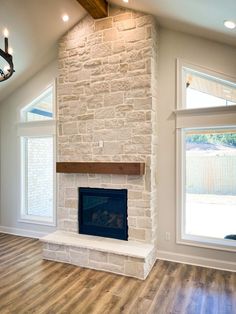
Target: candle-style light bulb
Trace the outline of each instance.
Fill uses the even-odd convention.
[[[7,38],[9,37],[9,33],[8,29],[5,28],[3,32],[4,37]]]

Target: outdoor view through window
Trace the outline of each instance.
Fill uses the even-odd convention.
[[[203,130],[186,130],[185,142],[186,154],[186,234],[218,238],[224,238],[227,236],[236,234],[236,129],[224,129],[218,130],[207,129]]]
[[[192,71],[188,69],[184,69],[184,74],[186,82],[185,84],[186,88],[186,108],[190,109],[193,108],[218,107],[223,106],[229,106],[236,105],[236,84],[227,81],[216,79],[210,76],[204,76],[198,72]]]
[[[48,136],[49,137],[29,137],[25,139],[26,162],[25,166],[26,176],[26,202],[25,207],[27,215],[52,218],[53,216],[53,138]]]
[[[48,88],[45,92],[36,99],[35,100],[31,105],[25,109],[27,110],[23,110],[24,116],[24,120],[29,122],[31,121],[35,121],[52,120],[53,118],[53,97],[52,88]]]
[[[230,239],[232,244],[236,242],[231,240],[236,240],[236,125],[222,125],[221,127],[213,126],[211,122],[210,124],[200,128],[183,128],[184,140],[183,158],[185,159],[185,172],[183,175],[183,182],[185,194],[184,217],[185,234],[189,235],[220,239]],[[184,69],[185,79],[185,104],[186,109],[213,107],[222,107],[236,105],[236,87],[235,83],[216,78],[186,69]]]

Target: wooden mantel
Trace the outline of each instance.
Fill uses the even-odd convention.
[[[82,173],[105,174],[111,174],[132,175],[144,175],[145,173],[145,163],[133,162],[135,163],[115,162],[57,162],[56,165],[56,169],[57,173]]]

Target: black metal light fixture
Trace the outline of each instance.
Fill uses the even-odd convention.
[[[8,36],[8,32],[6,28],[3,33],[4,34],[5,50],[0,49],[0,57],[1,57],[6,61],[7,65],[2,69],[0,67],[0,82],[4,81],[10,78],[13,74],[15,72],[14,67],[12,55],[9,53]]]

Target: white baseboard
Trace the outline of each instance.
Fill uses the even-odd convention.
[[[157,251],[157,259],[175,262],[192,265],[210,268],[234,272],[236,272],[236,262],[231,262],[220,260],[206,258],[182,254],[169,252],[167,251]]]
[[[157,259],[186,264],[204,267],[234,272],[236,272],[236,263],[220,260],[212,259],[201,257],[176,253],[174,253],[166,251],[157,250]],[[32,238],[36,238],[38,239],[47,235],[49,233],[36,231],[22,229],[18,228],[14,228],[10,227],[0,226],[0,232],[3,233]]]
[[[0,226],[0,232],[3,233],[15,235],[20,236],[33,238],[37,238],[38,239],[42,237],[47,235],[49,233],[36,231],[22,229],[18,228],[14,228],[10,227]]]

